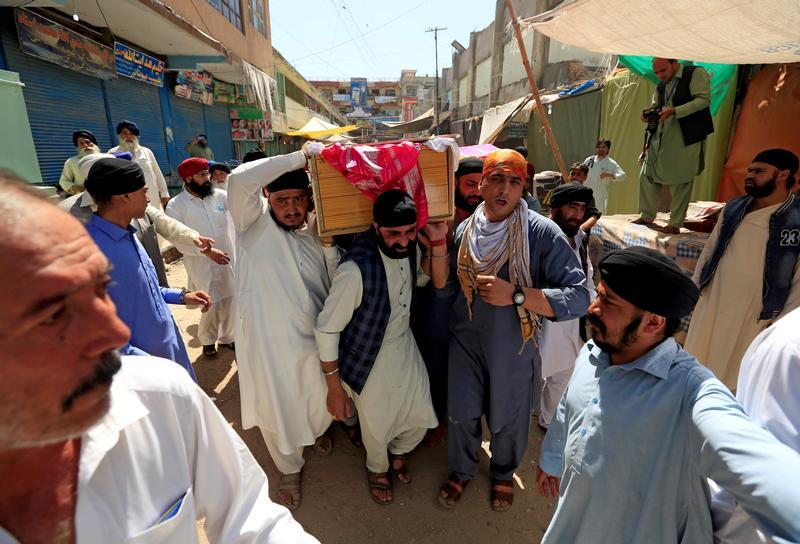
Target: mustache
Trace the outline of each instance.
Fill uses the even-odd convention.
[[[66,413],[71,410],[77,400],[82,396],[92,391],[98,386],[110,384],[114,375],[121,369],[121,357],[117,349],[104,353],[100,362],[93,374],[86,379],[71,392],[62,400],[62,412]]]
[[[587,322],[599,330],[602,334],[606,334],[606,327],[600,319],[593,315],[587,313]]]

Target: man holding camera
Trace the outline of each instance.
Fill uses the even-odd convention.
[[[639,224],[652,224],[656,216],[663,184],[670,188],[671,198],[669,224],[663,231],[670,234],[678,234],[683,224],[691,194],[693,178],[704,169],[703,141],[713,132],[713,123],[710,110],[710,85],[708,73],[700,66],[684,66],[674,59],[653,58],[653,71],[660,80],[650,108],[641,115],[642,122],[648,123],[649,141],[643,152],[643,163],[640,175],[639,205],[640,217],[632,222]]]

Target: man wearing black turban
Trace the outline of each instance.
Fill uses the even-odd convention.
[[[695,269],[694,279],[701,291],[701,296],[692,318],[686,341],[686,348],[708,367],[731,389],[735,391],[741,361],[748,347],[757,335],[774,321],[800,305],[800,269],[797,265],[800,252],[800,200],[793,190],[798,169],[798,156],[785,149],[774,148],[759,152],[747,169],[744,180],[745,195],[730,200],[726,205],[700,256]]]
[[[429,428],[437,427],[437,419],[433,409],[426,367],[410,329],[411,310],[416,288],[426,284],[430,277],[420,269],[420,260],[417,251],[417,209],[411,196],[400,190],[389,190],[378,196],[373,205],[373,230],[358,238],[343,257],[332,282],[330,293],[318,318],[315,331],[323,373],[327,377],[327,408],[335,418],[344,421],[352,415],[348,396],[356,406],[365,449],[368,486],[371,499],[383,506],[393,501],[392,485],[389,470],[404,484],[411,483],[405,456],[418,445]],[[439,222],[436,227],[425,226],[439,253],[444,253],[446,225]],[[446,263],[446,254],[434,258]],[[423,261],[427,269],[431,263]]]
[[[136,230],[131,224],[132,219],[144,217],[149,200],[144,175],[137,163],[117,158],[103,158],[94,162],[90,169],[85,183],[86,189],[98,206],[87,225],[87,230],[112,265],[109,273],[112,280],[108,288],[108,294],[114,302],[119,316],[131,331],[131,339],[122,352],[129,354],[147,354],[171,360],[181,365],[196,380],[183,340],[167,304],[199,305],[204,313],[211,306],[211,298],[203,291],[188,292],[184,290],[160,287],[155,269],[143,247],[135,235]]]
[[[681,348],[672,336],[682,317],[691,312],[699,296],[697,287],[671,259],[649,248],[633,247],[609,253],[599,264],[601,276],[597,297],[587,311],[593,337],[580,351],[573,374],[543,443],[536,477],[539,493],[559,500],[542,544],[646,543],[712,542],[712,525],[708,502],[708,478],[712,478],[752,515],[764,533],[778,541],[796,542],[800,534],[800,456],[750,419],[727,388],[692,356]]]
[[[84,191],[83,181],[85,177],[80,173],[79,164],[80,160],[88,155],[100,152],[95,135],[86,129],[73,132],[72,141],[77,150],[77,154],[66,161],[63,168],[59,183],[62,189],[71,195],[79,194]]]

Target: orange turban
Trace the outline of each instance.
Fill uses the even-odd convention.
[[[484,160],[482,175],[485,177],[497,170],[502,170],[518,175],[523,182],[527,179],[528,164],[526,158],[516,151],[508,149],[499,149],[489,154]]]

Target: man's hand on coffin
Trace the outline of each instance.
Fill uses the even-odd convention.
[[[507,306],[513,304],[513,297],[515,289],[513,285],[499,277],[493,276],[478,275],[476,278],[479,294],[486,303],[496,306]]]
[[[430,222],[425,225],[420,233],[421,237],[425,237],[429,241],[436,241],[445,240],[448,232],[448,227],[447,223],[443,221],[437,222]],[[431,244],[422,243],[427,247]]]
[[[307,159],[315,155],[320,155],[324,149],[324,145],[320,142],[308,141],[301,147],[301,149]]]

